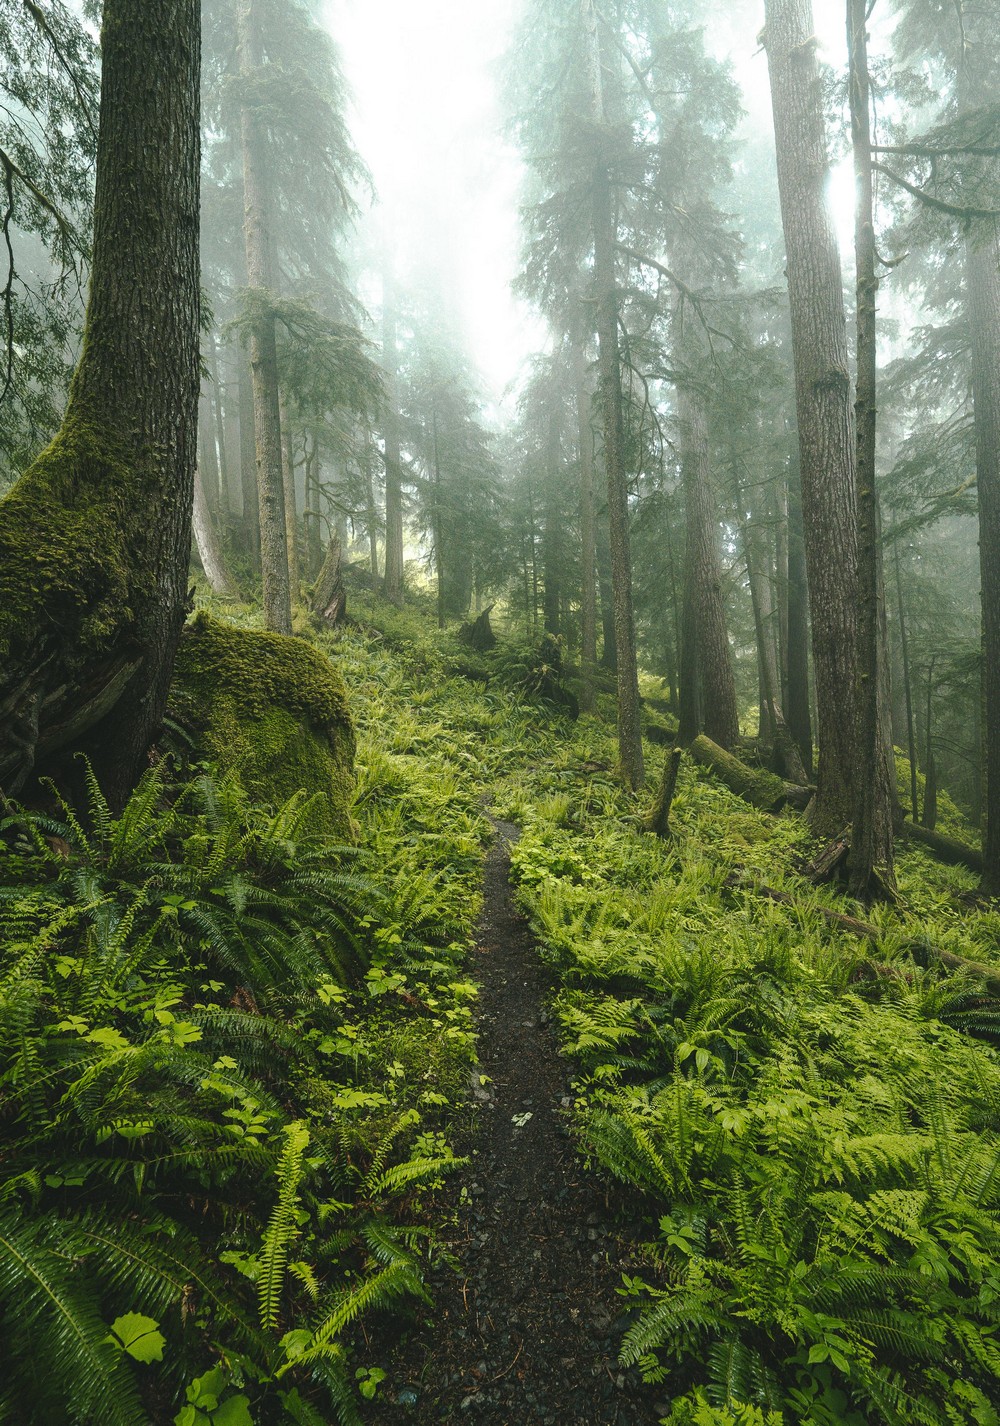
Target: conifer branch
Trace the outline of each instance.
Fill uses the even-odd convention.
[[[873,168],[926,206],[933,210],[967,222],[1000,218],[1000,208],[983,208],[953,204],[933,196],[917,185],[911,183],[880,162],[873,162]]]
[[[22,0],[22,4],[34,20],[50,43],[56,56],[66,73],[74,89],[83,115],[95,144],[97,140],[97,128],[92,117],[89,104],[75,70],[64,54],[57,37],[43,12],[35,0]]]

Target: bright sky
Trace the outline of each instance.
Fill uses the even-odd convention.
[[[526,356],[544,341],[544,327],[511,296],[510,285],[518,266],[517,207],[521,174],[517,156],[502,137],[497,69],[522,0],[327,0],[328,22],[341,47],[348,79],[355,94],[354,139],[371,170],[397,239],[399,275],[404,282],[417,265],[430,265],[437,273],[442,293],[494,400],[500,402]],[[732,57],[745,92],[750,124],[771,132],[766,59],[755,40],[763,22],[763,0],[707,0],[706,11],[719,7],[708,25],[709,44]],[[815,21],[824,59],[837,67],[846,62],[843,0],[814,0]],[[846,256],[850,253],[853,183],[848,165],[834,175],[834,200]]]
[[[329,0],[330,26],[341,45],[347,76],[355,94],[354,138],[368,165],[396,236],[400,279],[424,263],[436,271],[444,297],[494,400],[499,400],[516,375],[524,354],[539,344],[538,322],[513,300],[509,287],[518,265],[517,210],[521,172],[517,157],[502,137],[497,68],[521,0]]]

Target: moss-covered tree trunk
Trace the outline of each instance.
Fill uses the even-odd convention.
[[[269,630],[291,633],[291,604],[280,425],[280,406],[275,321],[271,303],[274,281],[270,227],[271,205],[265,174],[265,141],[262,103],[252,91],[263,64],[259,24],[253,0],[239,0],[237,11],[237,37],[242,94],[241,129],[244,193],[244,233],[248,287],[252,303],[249,327],[249,350],[252,384],[264,614]]]
[[[162,718],[178,640],[186,613],[199,395],[199,138],[200,6],[197,0],[159,0],[154,6],[106,0],[102,38],[103,66],[92,269],[84,342],[61,432],[0,506],[0,783],[9,793],[21,787],[35,765],[60,748],[86,746],[112,802],[120,806],[143,767]]]

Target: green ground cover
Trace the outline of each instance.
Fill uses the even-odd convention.
[[[306,798],[264,807],[180,740],[115,822],[92,787],[88,817],[54,801],[44,814],[9,809],[0,832],[0,1116],[0,1328],[7,1348],[0,1421],[176,1421],[181,1426],[358,1420],[382,1373],[357,1324],[384,1311],[421,1311],[443,1180],[456,1169],[474,1064],[474,988],[466,973],[488,828],[481,799],[524,827],[512,874],[557,986],[553,1008],[577,1081],[572,1119],[582,1154],[638,1193],[648,1225],[622,1293],[632,1318],[622,1351],[673,1398],[676,1423],[996,1423],[1000,1312],[1000,1064],[993,1046],[1000,1010],[974,980],[944,970],[924,943],[999,964],[996,913],[960,901],[974,879],[906,848],[898,867],[905,911],[873,913],[885,933],[877,946],[830,928],[818,908],[852,909],[833,888],[811,889],[794,868],[811,848],[801,819],[758,813],[685,762],[667,844],[641,830],[664,752],[656,718],[645,798],[625,796],[614,778],[614,732],[606,718],[572,721],[536,696],[553,671],[539,654],[515,645],[478,657],[422,618],[355,594],[346,632],[311,636],[344,679],[357,737],[354,846],[329,841]],[[752,888],[761,881],[794,897],[791,907],[762,899]],[[230,621],[254,628],[254,611],[228,607]]]

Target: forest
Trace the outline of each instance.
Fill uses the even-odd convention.
[[[0,0],[0,1426],[655,1426],[1000,1426],[1000,0]]]

